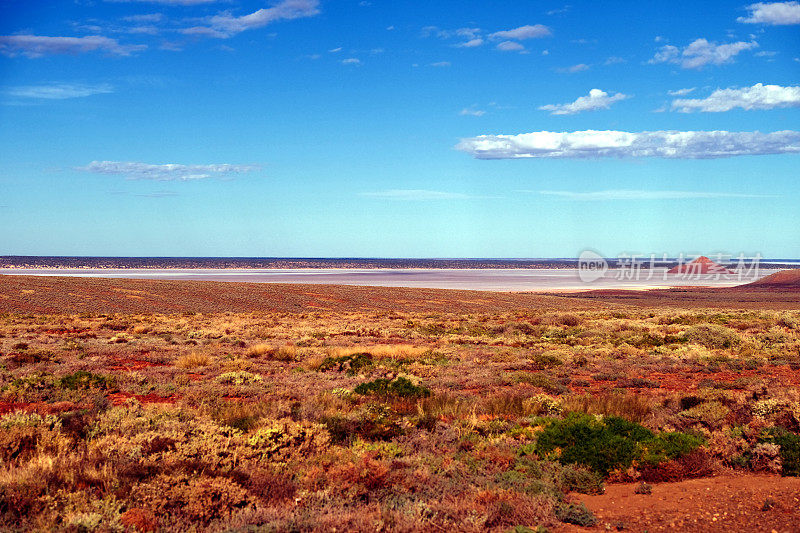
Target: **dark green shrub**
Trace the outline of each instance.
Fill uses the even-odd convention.
[[[74,390],[97,389],[105,390],[113,388],[113,380],[101,375],[81,370],[71,374],[66,375],[58,379],[57,386],[64,389]]]
[[[354,392],[364,395],[369,395],[392,396],[403,398],[418,398],[430,396],[430,390],[422,386],[415,385],[409,379],[402,377],[398,377],[392,380],[380,378],[370,382],[362,383],[355,387]]]
[[[331,370],[344,371],[349,375],[354,375],[358,373],[363,369],[372,366],[373,362],[373,356],[367,352],[362,352],[349,355],[337,357],[326,357],[318,369],[324,371]]]
[[[554,420],[548,423],[539,436],[533,449],[537,454],[545,456],[558,454],[557,460],[564,464],[575,463],[587,466],[603,476],[615,469],[628,467],[640,460],[652,465],[685,456],[693,451],[703,443],[703,438],[678,432],[656,434],[636,423],[611,415],[601,420],[589,415],[578,413],[572,413],[562,420]],[[519,452],[530,453],[529,447]]]
[[[537,453],[545,455],[561,450],[559,461],[563,463],[576,463],[585,465],[605,476],[613,469],[630,466],[638,454],[638,441],[653,437],[652,433],[644,427],[617,417],[608,417],[602,422],[591,416],[574,413],[565,419],[551,422],[540,434],[536,444]]]
[[[762,442],[767,442],[776,444],[780,446],[780,455],[782,463],[782,475],[787,476],[800,476],[800,436],[796,435],[781,427],[772,427],[764,430],[759,440]]]
[[[578,525],[584,527],[592,527],[597,523],[597,519],[582,501],[580,504],[568,503],[560,503],[556,505],[555,510],[556,517],[562,522]]]
[[[704,443],[704,438],[697,436],[679,432],[666,432],[657,435],[646,443],[646,451],[643,458],[644,461],[650,464],[656,464],[669,459],[675,459],[685,456],[692,452]]]

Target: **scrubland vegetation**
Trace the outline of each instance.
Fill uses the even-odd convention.
[[[608,482],[636,481],[645,495],[653,484],[732,471],[756,471],[788,476],[800,475],[800,311],[693,311],[636,309],[563,312],[534,311],[494,314],[366,312],[146,315],[0,315],[0,529],[90,531],[230,530],[235,531],[335,531],[363,530],[544,531],[567,523],[591,527],[597,520],[580,495],[601,493]]]

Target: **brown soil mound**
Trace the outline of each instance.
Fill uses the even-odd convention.
[[[761,289],[780,291],[800,291],[800,269],[794,269],[790,270],[785,270],[772,274],[754,282],[736,288],[743,290],[752,289],[763,290]]]
[[[668,273],[673,274],[732,274],[732,271],[704,256],[701,256],[688,263],[678,265],[669,270]]]

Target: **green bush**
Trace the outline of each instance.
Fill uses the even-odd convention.
[[[601,419],[586,414],[572,413],[566,419],[550,421],[540,434],[534,448],[539,455],[552,457],[564,464],[573,463],[585,465],[604,476],[614,469],[630,467],[634,461],[643,460],[651,464],[657,464],[668,459],[673,459],[687,454],[703,443],[701,438],[679,433],[668,433],[656,434],[636,423],[612,416]]]
[[[686,330],[685,337],[688,342],[696,344],[700,344],[709,348],[729,348],[738,345],[741,339],[737,333],[723,326],[707,324],[693,326]]]
[[[58,379],[57,386],[64,389],[74,390],[97,389],[106,390],[114,387],[113,379],[97,374],[80,370],[72,374],[66,375]]]
[[[334,370],[339,371],[344,371],[349,375],[355,375],[363,369],[372,366],[373,362],[373,356],[365,351],[344,356],[336,357],[326,357],[319,367],[320,371]]]
[[[780,455],[782,463],[782,475],[787,476],[800,476],[800,436],[796,435],[781,427],[772,427],[764,430],[759,440],[762,442],[774,443],[780,446]]]
[[[392,380],[380,378],[370,382],[362,383],[355,387],[354,392],[364,395],[369,395],[392,396],[404,398],[417,398],[430,396],[430,390],[421,385],[416,385],[408,379],[401,376]]]
[[[584,527],[592,527],[597,523],[597,519],[582,501],[580,504],[570,503],[560,503],[556,505],[555,510],[556,516],[561,522],[578,525]]]

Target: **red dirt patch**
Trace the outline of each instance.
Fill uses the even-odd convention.
[[[728,475],[669,483],[653,484],[651,495],[635,494],[636,483],[608,485],[604,495],[575,495],[575,499],[584,501],[599,520],[593,529],[564,525],[556,531],[608,530],[623,526],[625,531],[700,531],[723,532],[739,531],[792,532],[800,530],[800,478],[781,477],[755,474]],[[768,497],[775,504],[765,510]]]
[[[152,403],[159,403],[174,404],[178,399],[175,395],[171,396],[165,397],[154,394],[140,395],[124,392],[110,393],[108,397],[113,405],[121,405],[130,398],[134,398],[141,403],[145,404]]]
[[[117,364],[109,367],[110,370],[119,371],[137,371],[146,368],[157,366],[165,366],[164,363],[133,359],[129,359],[122,357],[116,356],[111,358]]]

